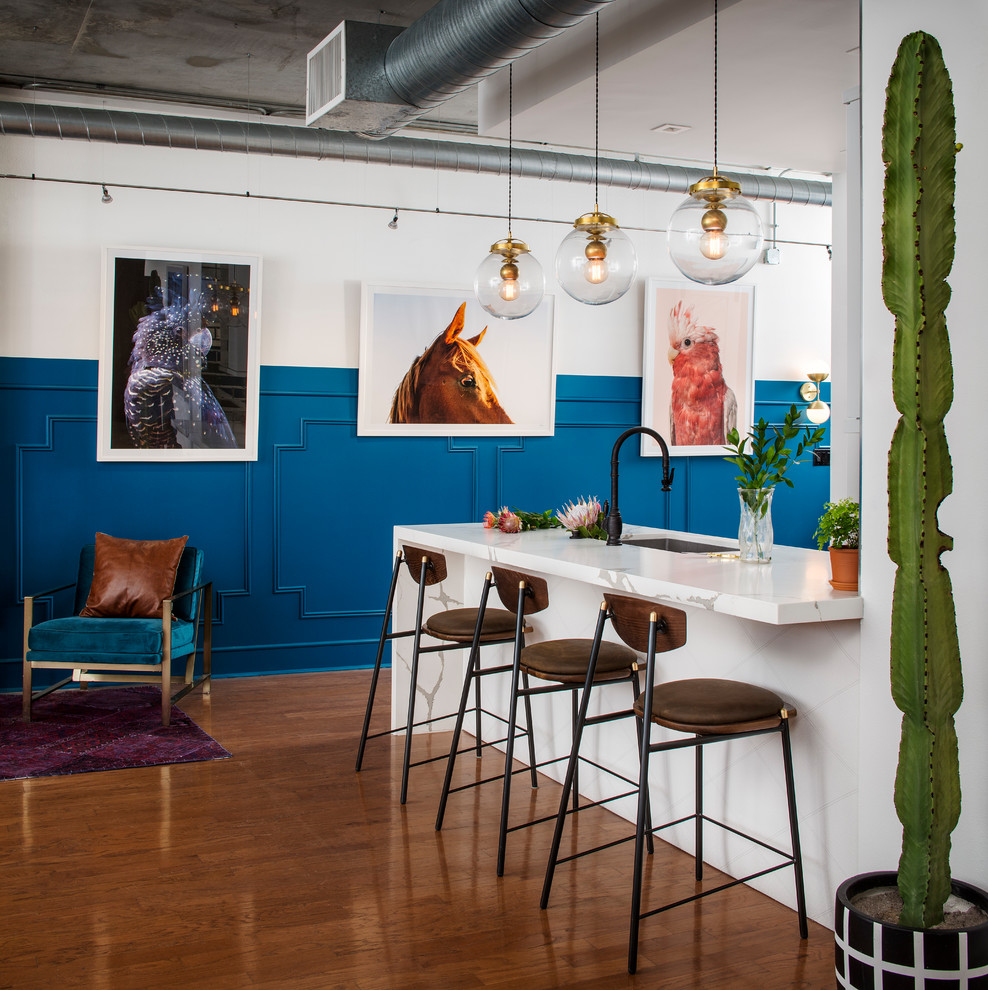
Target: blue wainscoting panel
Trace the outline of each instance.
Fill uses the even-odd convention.
[[[373,661],[392,561],[391,535],[394,524],[480,520],[485,510],[507,505],[540,512],[581,496],[610,497],[610,450],[620,432],[640,422],[641,381],[635,377],[559,376],[554,437],[453,438],[356,437],[356,370],[267,367],[261,369],[259,456],[255,463],[98,463],[95,458],[97,362],[2,358],[0,362],[0,425],[4,463],[0,508],[9,522],[0,538],[0,690],[19,688],[23,596],[73,579],[80,547],[97,531],[150,540],[185,534],[205,551],[207,574],[215,589],[214,671],[220,676],[367,666]],[[673,491],[660,492],[660,458],[641,457],[637,437],[622,447],[620,469],[620,506],[624,521],[735,537],[739,510],[731,466],[718,457],[675,458]],[[795,490],[779,489],[774,513],[776,542],[808,546],[829,487],[829,470],[804,464],[793,469]],[[777,423],[798,396],[798,382],[757,382],[755,413]],[[67,600],[52,603],[60,615],[70,606]]]

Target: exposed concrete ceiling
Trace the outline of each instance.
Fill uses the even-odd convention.
[[[281,5],[239,0],[216,0],[208,4],[186,0],[17,0],[0,4],[0,85],[29,88],[40,103],[50,88],[111,94],[154,95],[182,103],[246,107],[288,117],[304,116],[306,54],[344,18],[406,26],[432,6],[435,0],[396,0],[383,8],[378,3],[301,0]],[[843,146],[842,93],[857,83],[858,0],[720,0],[720,161],[725,165],[832,171]],[[601,13],[600,149],[677,160],[709,160],[712,144],[712,19],[697,0],[616,0]],[[515,65],[515,140],[593,148],[593,23],[591,18],[523,58]],[[481,84],[482,132],[506,137],[506,71]],[[478,124],[477,88],[432,111],[422,122],[470,131]],[[651,130],[662,123],[687,124],[690,130],[673,136]]]

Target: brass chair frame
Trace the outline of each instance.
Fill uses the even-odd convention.
[[[46,598],[75,586],[75,582],[24,597],[23,654],[23,721],[31,722],[33,702],[72,682],[86,684],[91,682],[140,683],[160,685],[162,726],[170,725],[171,705],[201,685],[205,696],[210,696],[211,678],[212,604],[212,582],[205,582],[162,599],[162,658],[159,664],[138,663],[134,664],[120,663],[95,664],[91,662],[28,660],[28,644],[30,631],[34,624],[34,604],[37,599]],[[198,601],[194,618],[193,647],[186,660],[184,674],[172,674],[171,638],[173,602],[196,592],[203,592]],[[69,676],[33,694],[33,669],[72,670]],[[203,623],[203,673],[197,678],[193,677],[197,652],[200,615]],[[176,683],[182,685],[177,691],[171,692]]]

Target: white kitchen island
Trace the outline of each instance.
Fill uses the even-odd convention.
[[[597,540],[576,540],[560,529],[507,534],[477,524],[395,526],[393,544],[443,551],[449,568],[445,582],[426,591],[427,612],[478,604],[484,578],[492,563],[547,578],[550,608],[532,617],[528,642],[561,637],[592,636],[604,590],[675,604],[687,612],[688,636],[684,648],[658,658],[658,678],[718,677],[742,680],[772,688],[798,709],[792,732],[808,914],[823,925],[832,925],[834,891],[841,880],[853,873],[856,860],[858,687],[860,596],[831,589],[828,554],[776,545],[770,564],[748,564],[727,556],[670,552],[626,544],[612,548]],[[789,847],[784,778],[777,738],[736,741],[708,749],[704,762],[706,812],[779,847]],[[456,711],[467,650],[449,650],[421,658],[415,718],[433,717]],[[653,820],[675,819],[693,810],[692,753],[679,752],[657,756],[652,763]],[[625,719],[587,731],[582,752],[633,777],[638,756],[633,720]],[[570,703],[568,694],[532,699],[538,760],[567,754],[570,747]],[[732,875],[742,875],[771,862],[769,855],[711,825],[705,832],[705,860]],[[410,640],[393,641],[392,724],[403,724],[407,705]],[[408,629],[414,625],[415,585],[406,568],[399,582],[392,628]],[[737,544],[727,540],[626,525],[621,540],[667,536],[714,545],[729,555]],[[784,870],[752,884],[781,902],[795,906],[791,870]],[[605,711],[628,707],[627,685],[609,685],[595,691],[593,710]],[[508,677],[485,680],[485,707],[506,712]],[[581,792],[594,799],[615,791],[608,775],[581,772]],[[663,838],[691,851],[692,825],[663,833]],[[633,821],[633,800],[610,804],[612,810]],[[491,719],[490,738],[502,738],[504,729]],[[592,857],[567,869],[593,870]],[[481,653],[485,667],[495,661],[490,647]],[[452,729],[452,720],[435,725],[438,731]],[[501,659],[510,659],[510,647],[500,647]],[[566,764],[550,768],[559,780]],[[477,824],[496,831],[496,822]]]

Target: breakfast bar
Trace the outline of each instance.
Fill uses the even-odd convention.
[[[446,580],[426,591],[427,612],[477,605],[486,572],[494,564],[544,577],[549,584],[550,607],[533,618],[527,641],[592,636],[604,590],[676,605],[687,613],[687,645],[659,658],[658,678],[713,677],[739,679],[773,689],[798,710],[792,733],[808,915],[823,924],[831,923],[833,890],[853,869],[857,828],[857,750],[860,596],[831,589],[828,555],[808,549],[776,546],[769,564],[739,562],[736,541],[626,525],[618,547],[593,539],[572,539],[566,530],[548,529],[509,534],[470,523],[394,527],[395,550],[408,546],[444,552],[448,570]],[[707,812],[773,845],[786,845],[785,781],[778,760],[760,751],[771,742],[741,740],[717,747],[704,765]],[[430,718],[456,712],[467,650],[433,653],[419,668],[416,718]],[[677,753],[653,762],[651,794],[655,821],[677,818],[693,810],[693,763],[689,754]],[[638,752],[632,719],[621,719],[588,732],[582,749],[600,764],[633,774]],[[570,706],[564,699],[532,701],[538,759],[567,755],[570,747]],[[755,871],[759,853],[730,834],[712,829],[704,850],[704,860],[734,877]],[[407,703],[410,647],[408,640],[395,640],[392,659],[392,724],[404,722]],[[406,572],[398,584],[393,627],[410,628],[414,623],[415,584]],[[779,901],[795,906],[790,875],[771,874],[752,884]],[[595,711],[627,708],[626,690],[615,685],[593,693]],[[587,773],[580,777],[581,794],[595,800],[614,792],[608,775]],[[507,680],[498,699],[497,679],[485,688],[485,708],[507,708]],[[663,831],[662,838],[692,852],[692,828]],[[632,800],[608,805],[615,813],[634,821]],[[489,739],[504,736],[492,718]],[[451,729],[453,720],[434,723],[437,731]],[[559,780],[566,763],[548,769]]]

